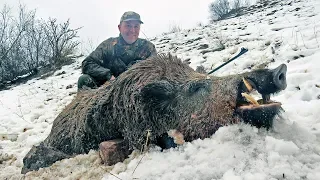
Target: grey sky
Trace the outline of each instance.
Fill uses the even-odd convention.
[[[56,18],[60,21],[65,21],[70,18],[72,28],[83,27],[80,32],[80,35],[83,40],[91,39],[95,42],[99,42],[111,36],[118,36],[118,31],[117,26],[123,12],[131,10],[138,12],[144,22],[141,30],[150,38],[163,32],[169,31],[169,26],[177,25],[184,29],[193,27],[200,22],[207,23],[209,15],[208,10],[208,4],[214,0],[162,0],[158,1],[148,0],[20,0],[21,3],[27,5],[27,9],[37,9],[37,17],[41,17],[46,19],[50,17]],[[17,7],[19,2],[18,0],[0,0],[1,8],[5,3],[11,6]],[[143,34],[139,36],[145,38]]]

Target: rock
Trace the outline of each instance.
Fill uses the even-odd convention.
[[[221,51],[225,49],[225,46],[222,44],[221,46],[217,47],[214,49],[206,49],[201,51],[200,53],[204,55],[205,54],[210,52]]]
[[[54,76],[59,76],[67,73],[64,71],[60,72],[59,72]]]
[[[198,48],[198,50],[205,49],[206,49],[210,46],[207,44],[201,44]]]
[[[129,149],[123,139],[114,139],[116,140],[112,140],[101,142],[99,146],[99,154],[101,159],[104,164],[110,166],[116,164],[117,162],[121,162],[125,160],[131,152],[127,149]]]
[[[203,73],[201,74],[206,74],[206,70],[205,70],[204,66],[200,65],[202,66],[197,66],[196,68],[196,72]]]
[[[70,84],[70,85],[67,86],[66,89],[70,89],[74,86]]]
[[[191,64],[190,60],[191,62],[191,59],[189,58],[186,59],[182,62],[186,64]]]

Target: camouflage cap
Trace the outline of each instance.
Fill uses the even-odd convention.
[[[136,20],[140,22],[142,25],[143,23],[140,18],[140,15],[138,13],[131,11],[127,11],[129,12],[125,12],[122,16],[120,20],[120,23],[124,21]]]

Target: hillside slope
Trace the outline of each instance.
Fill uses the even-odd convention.
[[[250,51],[213,74],[219,76],[239,73],[262,67],[268,67],[273,68],[284,62],[288,67],[287,79],[288,87],[283,92],[274,95],[271,99],[282,102],[285,111],[282,115],[285,121],[276,120],[274,130],[258,129],[245,124],[234,125],[221,128],[210,138],[186,143],[182,146],[162,152],[157,149],[152,149],[145,157],[134,154],[123,163],[119,163],[114,166],[108,167],[101,165],[97,152],[93,151],[86,155],[82,155],[55,163],[52,167],[42,169],[37,172],[29,172],[24,179],[101,179],[110,180],[139,178],[140,179],[197,179],[202,180],[210,179],[236,180],[297,179],[320,180],[320,29],[320,2],[316,0],[284,0],[275,2],[271,7],[253,9],[252,13],[192,29],[162,35],[152,39],[159,52],[171,52],[184,59],[189,59],[193,68],[202,65],[209,71],[231,58],[238,48],[247,47]],[[33,80],[14,88],[0,92],[0,179],[18,179],[23,177],[20,173],[24,156],[34,144],[37,144],[46,138],[50,131],[53,120],[72,99],[76,90],[76,81],[80,74],[80,65],[82,58],[75,63],[65,67],[53,76],[46,79]]]

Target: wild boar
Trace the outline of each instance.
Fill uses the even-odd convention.
[[[123,139],[129,152],[134,149],[141,149],[146,139],[146,130],[151,130],[150,142],[165,148],[170,147],[162,140],[169,130],[175,129],[183,135],[185,141],[191,141],[198,138],[210,137],[219,127],[240,122],[246,122],[258,127],[270,128],[275,117],[281,108],[281,103],[270,100],[270,95],[286,88],[286,65],[282,64],[274,70],[265,69],[255,70],[250,72],[222,77],[209,76],[197,72],[184,63],[180,59],[169,54],[160,54],[134,65],[115,80],[97,89],[79,92],[75,99],[62,111],[54,121],[51,132],[47,138],[39,145],[33,147],[23,160],[24,164],[22,173],[48,166],[59,160],[83,153],[88,153],[90,149],[98,149],[101,142],[117,139]],[[247,94],[254,89],[262,95],[262,100],[256,100]]]

